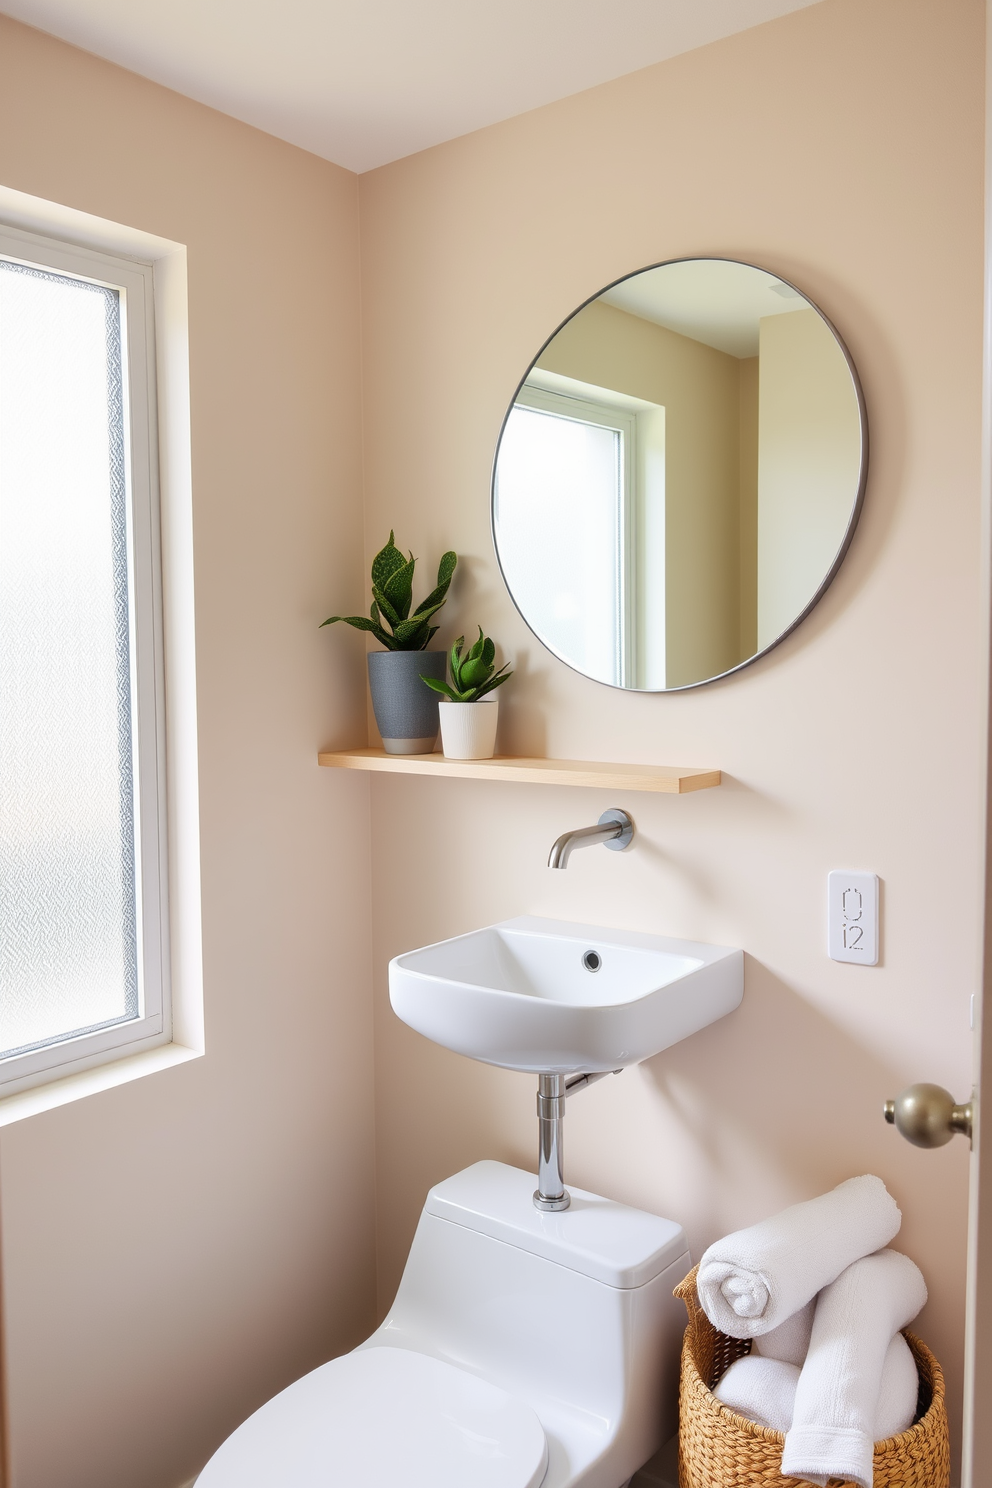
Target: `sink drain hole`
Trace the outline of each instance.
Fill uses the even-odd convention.
[[[582,957],[582,964],[589,972],[596,972],[601,968],[602,962],[601,956],[595,951],[590,949],[585,952]]]

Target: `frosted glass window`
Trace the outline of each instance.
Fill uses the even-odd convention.
[[[127,455],[124,402],[127,384],[122,335],[122,297],[118,290],[0,259],[0,1059],[140,1017],[129,598]]]
[[[510,412],[501,440],[494,511],[501,565],[510,591],[529,624],[552,650],[587,674],[615,685],[622,679],[621,579],[624,436],[619,429],[516,404]]]

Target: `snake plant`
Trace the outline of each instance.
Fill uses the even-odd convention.
[[[480,625],[478,639],[466,653],[464,649],[464,637],[459,637],[452,646],[449,661],[452,684],[426,676],[421,679],[431,688],[452,702],[476,702],[507,680],[513,673],[506,671],[507,663],[497,671],[494,666],[495,648],[494,642],[484,635]]]
[[[430,625],[430,620],[444,604],[458,557],[453,551],[445,552],[440,560],[436,586],[411,615],[413,581],[416,560],[411,553],[406,559],[394,543],[394,533],[391,529],[388,542],[373,559],[371,570],[372,603],[369,616],[333,616],[322,622],[322,626],[342,621],[359,630],[369,631],[387,649],[393,651],[417,651],[426,649],[439,627]]]

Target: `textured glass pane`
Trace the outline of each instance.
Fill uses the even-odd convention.
[[[118,292],[0,260],[0,1057],[132,1018],[138,1015],[124,443],[120,298]]]
[[[496,519],[500,561],[516,603],[538,635],[579,670],[604,681],[619,684],[618,605],[621,434],[614,429],[539,411],[517,404],[509,415],[499,450]]]

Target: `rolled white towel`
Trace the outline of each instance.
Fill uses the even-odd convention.
[[[739,1415],[773,1431],[785,1434],[791,1425],[800,1371],[797,1365],[752,1353],[735,1361],[716,1384],[713,1393],[720,1402]]]
[[[895,1333],[914,1319],[928,1295],[922,1275],[910,1259],[889,1249],[853,1262],[818,1298],[809,1349],[797,1388],[792,1427],[786,1435],[781,1472],[824,1488],[830,1476],[872,1488],[876,1414],[880,1403],[883,1364]]]
[[[718,1240],[703,1255],[696,1278],[699,1301],[714,1327],[735,1338],[752,1338],[769,1332],[788,1320],[855,1261],[889,1243],[901,1225],[901,1213],[879,1177],[867,1175],[849,1179],[827,1194],[791,1207],[774,1217]]]
[[[880,1391],[874,1419],[874,1436],[876,1442],[899,1435],[910,1428],[915,1418],[919,1392],[919,1373],[910,1347],[901,1333],[897,1333],[890,1342],[883,1365]]]
[[[773,1329],[754,1338],[752,1345],[752,1353],[800,1367],[804,1361],[808,1350],[815,1310],[815,1298],[797,1312]]]
[[[792,1425],[800,1368],[793,1364],[753,1352],[735,1361],[717,1383],[712,1393],[728,1408],[762,1426],[785,1435]],[[911,1350],[901,1334],[896,1334],[891,1341],[884,1360],[880,1392],[874,1420],[874,1436],[876,1443],[909,1429],[915,1416],[918,1392],[918,1374]]]

